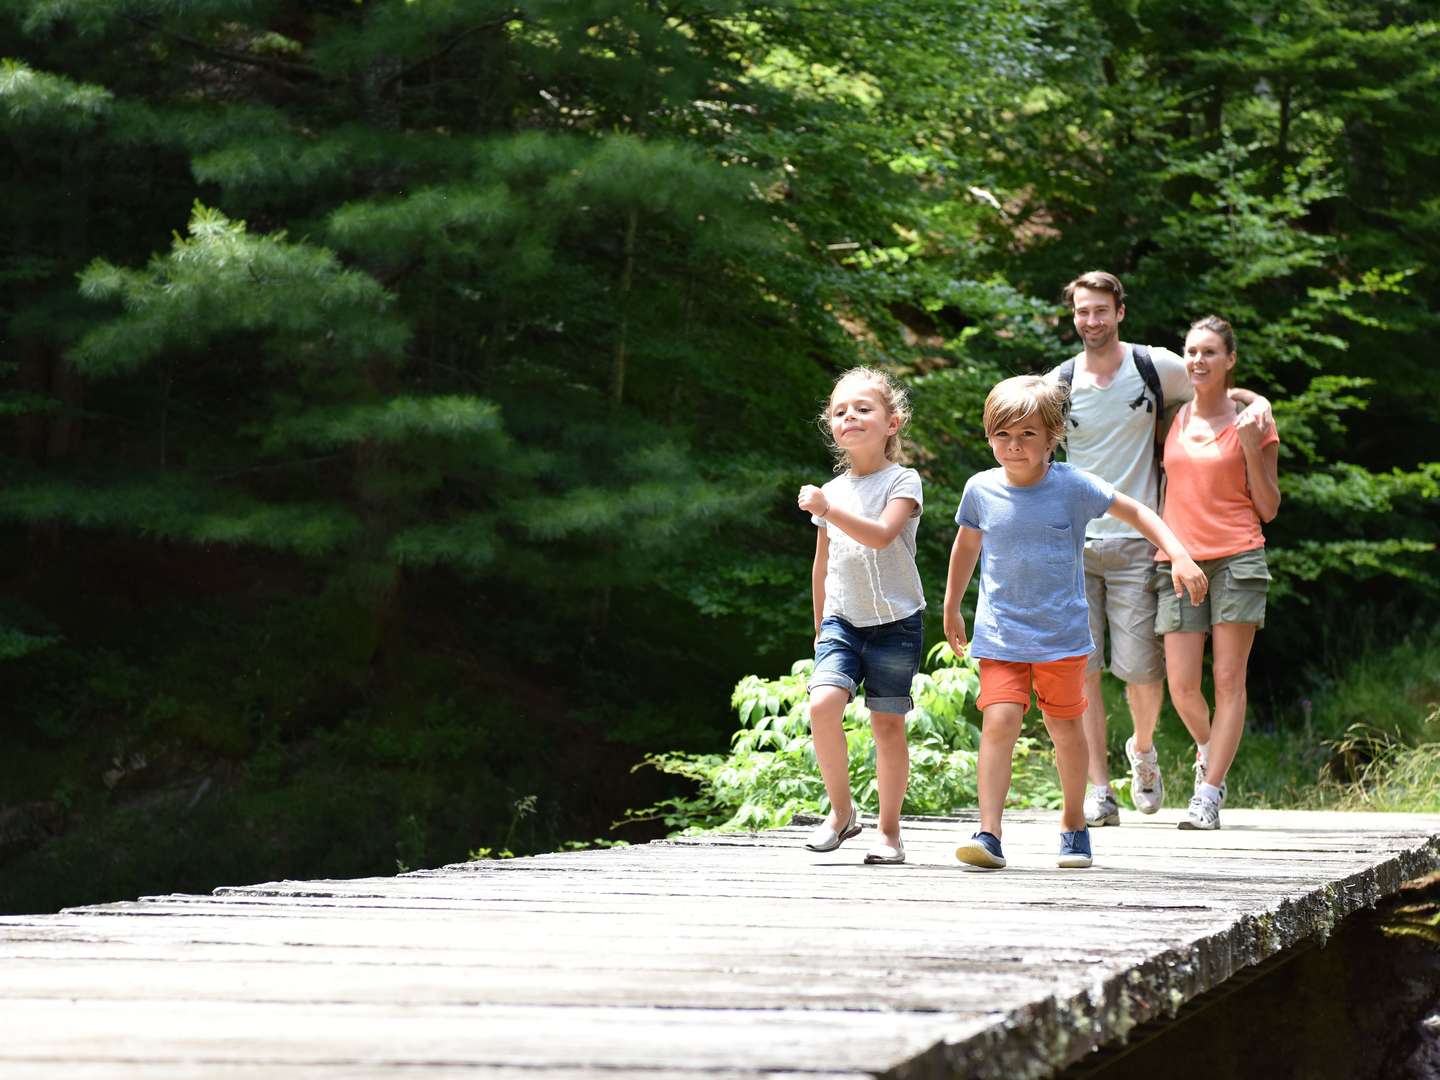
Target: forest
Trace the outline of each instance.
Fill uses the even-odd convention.
[[[629,812],[688,800],[694,779],[644,765],[729,752],[737,683],[780,678],[810,652],[810,528],[794,496],[833,467],[815,418],[837,373],[862,362],[894,371],[912,391],[911,459],[926,482],[919,561],[930,604],[926,644],[937,641],[954,506],[968,476],[989,464],[979,405],[998,378],[1049,368],[1079,348],[1059,291],[1076,274],[1101,267],[1126,281],[1125,339],[1177,349],[1191,320],[1217,312],[1237,328],[1239,383],[1270,398],[1281,435],[1282,513],[1266,530],[1275,588],[1250,673],[1250,722],[1307,785],[1353,783],[1387,753],[1440,743],[1440,641],[1431,627],[1440,525],[1440,25],[1434,5],[1407,0],[1131,0],[905,0],[0,0],[0,121],[5,137],[0,293],[0,668],[6,687],[0,772],[0,913],[287,877],[347,877],[588,844],[644,841],[691,818]],[[1371,676],[1363,701],[1343,700],[1359,669]]]

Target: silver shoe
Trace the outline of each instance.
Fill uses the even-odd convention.
[[[822,853],[836,850],[844,841],[857,835],[863,830],[858,820],[858,805],[852,801],[852,807],[848,820],[838,833],[826,823],[822,823],[813,830],[805,846],[809,850]]]
[[[892,846],[882,838],[879,843],[872,847],[863,859],[866,864],[877,865],[896,865],[904,863],[906,857],[902,839],[897,841],[896,845]]]

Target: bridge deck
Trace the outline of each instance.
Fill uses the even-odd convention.
[[[1336,922],[1440,864],[1440,816],[1226,811],[1220,833],[1181,833],[1176,809],[1095,832],[1096,867],[1082,871],[1055,868],[1055,814],[1009,814],[1004,872],[962,869],[951,854],[974,820],[914,819],[905,823],[910,862],[901,868],[861,865],[870,831],[823,857],[799,847],[804,828],[457,866],[391,878],[275,883],[0,919],[0,1076],[49,1079],[305,1076],[310,1080],[475,1073],[529,1080],[625,1074],[667,1078],[920,1076],[1043,1077],[1295,943],[1328,933]]]

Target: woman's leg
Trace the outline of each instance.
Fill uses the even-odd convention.
[[[1257,627],[1254,623],[1216,623],[1212,629],[1212,670],[1216,699],[1205,782],[1217,786],[1223,782],[1233,761],[1242,736],[1247,702],[1246,682],[1249,656]]]
[[[850,699],[849,691],[839,686],[822,685],[812,688],[810,698],[810,714],[814,751],[831,805],[831,811],[827,821],[831,828],[838,832],[849,819],[852,800],[848,770],[848,751],[843,726],[843,713]]]
[[[1080,719],[1058,719],[1042,713],[1045,724],[1055,748],[1057,768],[1061,784],[1063,799],[1061,818],[1062,831],[1078,831],[1087,827],[1082,808],[1086,783],[1087,749],[1086,734]]]
[[[1016,703],[998,702],[984,708],[977,772],[978,797],[980,812],[980,830],[1001,837],[1001,817],[1011,781],[1013,749],[1020,733],[1024,707]],[[1081,772],[1083,778],[1085,768],[1082,761]]]
[[[1206,634],[1202,632],[1177,632],[1164,634],[1167,675],[1171,701],[1196,744],[1202,746],[1210,742],[1212,725],[1210,710],[1201,690],[1204,651]]]
[[[885,840],[893,846],[897,846],[900,834],[900,812],[908,783],[909,759],[904,716],[896,713],[872,713],[871,718],[876,750],[879,815],[878,828]]]

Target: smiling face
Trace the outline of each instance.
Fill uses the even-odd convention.
[[[1094,351],[1102,350],[1118,340],[1119,326],[1124,317],[1124,306],[1117,304],[1115,295],[1111,292],[1079,286],[1074,291],[1072,298],[1074,325],[1087,350]]]
[[[1013,421],[997,426],[987,434],[987,438],[996,461],[1005,471],[1008,483],[1024,486],[1037,481],[1045,473],[1049,459],[1059,441],[1049,432],[1036,409]]]
[[[887,409],[881,387],[873,381],[858,377],[847,377],[836,384],[830,400],[828,415],[831,433],[835,443],[848,457],[853,467],[871,467],[885,460],[885,447],[888,439],[898,431],[901,419]]]
[[[1229,350],[1222,336],[1213,330],[1197,328],[1190,331],[1185,341],[1185,361],[1191,383],[1198,393],[1205,389],[1218,388],[1223,389],[1228,386],[1230,372],[1233,368],[1236,360],[1235,352]]]

